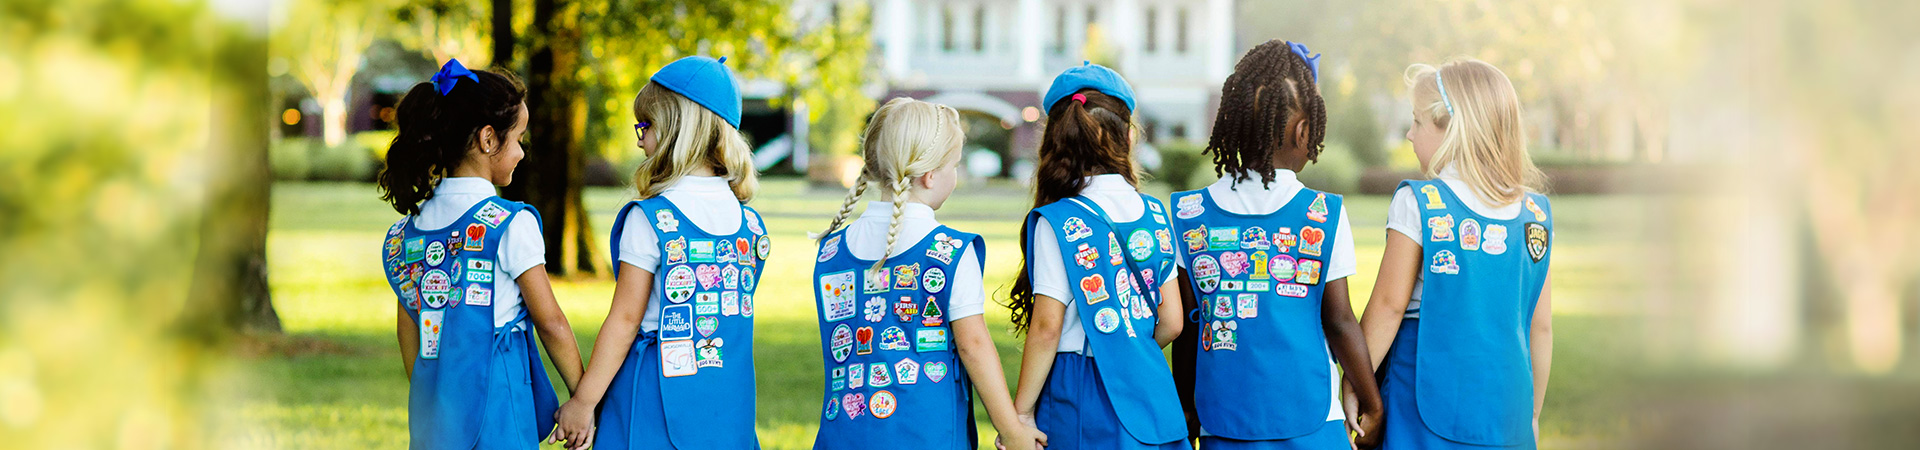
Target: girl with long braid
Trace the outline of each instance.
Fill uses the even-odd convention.
[[[977,448],[969,387],[975,387],[1006,447],[1029,450],[1046,441],[1031,424],[1018,421],[1007,391],[998,355],[982,317],[986,298],[981,277],[985,246],[979,236],[942,226],[933,214],[954,191],[964,136],[957,111],[950,107],[899,97],[877,109],[864,135],[864,167],[831,224],[820,235],[815,273],[825,379],[823,406],[815,449],[898,447],[961,450]],[[851,223],[845,221],[870,184],[884,188],[880,201],[869,202],[866,211]]]

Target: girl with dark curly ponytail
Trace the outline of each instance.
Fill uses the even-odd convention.
[[[378,180],[383,199],[404,216],[387,230],[382,264],[398,298],[397,337],[410,382],[409,425],[414,448],[535,448],[553,427],[557,401],[532,337],[536,332],[569,389],[576,387],[583,367],[569,322],[555,300],[544,268],[545,256],[539,216],[531,206],[498,198],[495,187],[511,183],[513,170],[524,155],[521,142],[527,127],[526,88],[512,74],[502,71],[471,71],[450,60],[432,80],[415,85],[398,103],[397,134],[389,148]],[[549,437],[577,444],[589,442],[589,429],[564,427]]]

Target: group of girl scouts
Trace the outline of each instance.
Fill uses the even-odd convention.
[[[1406,135],[1428,179],[1403,181],[1391,199],[1380,271],[1361,320],[1354,318],[1347,278],[1357,272],[1352,230],[1342,196],[1305,187],[1296,175],[1322,153],[1327,111],[1317,85],[1319,56],[1300,44],[1274,40],[1250,50],[1224,83],[1209,145],[1219,182],[1163,200],[1144,194],[1132,154],[1136,100],[1129,83],[1107,67],[1083,63],[1056,76],[1042,99],[1047,115],[1034,176],[1034,202],[1021,231],[1022,264],[1007,301],[1015,331],[1027,339],[1011,396],[986,320],[982,237],[943,225],[934,216],[957,186],[964,131],[954,108],[905,98],[889,100],[874,113],[863,137],[864,166],[838,212],[815,238],[813,289],[823,365],[816,449],[977,449],[973,397],[976,393],[997,432],[996,446],[1013,449],[1205,449],[1534,448],[1551,355],[1549,272],[1552,220],[1539,173],[1528,158],[1518,98],[1509,80],[1491,65],[1471,59],[1407,69],[1413,125]],[[534,448],[544,440],[576,449],[758,449],[753,341],[755,301],[793,302],[795,292],[755,296],[772,248],[765,219],[746,204],[758,188],[750,148],[739,131],[741,100],[726,60],[694,56],[659,68],[632,101],[637,146],[647,155],[632,179],[637,196],[620,210],[611,232],[617,286],[587,365],[548,284],[538,212],[495,196],[494,188],[511,183],[528,118],[523,84],[505,71],[470,71],[454,61],[404,96],[380,184],[384,199],[405,217],[387,230],[382,261],[398,301],[398,338],[409,377],[411,447],[419,449]],[[534,343],[540,342],[571,395],[559,404]],[[869,189],[879,193],[858,217],[848,218]]]

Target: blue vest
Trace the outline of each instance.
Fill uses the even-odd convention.
[[[676,447],[686,449],[726,449],[759,448],[754,426],[756,406],[752,322],[755,289],[771,245],[756,211],[742,205],[744,223],[730,235],[714,235],[700,229],[664,197],[660,196],[629,202],[617,216],[610,243],[616,251],[614,266],[619,266],[617,251],[629,211],[639,207],[658,236],[660,257],[653,288],[662,301],[659,330],[644,334],[634,345],[659,345],[661,373],[640,376],[659,376],[660,399],[670,440]]]
[[[389,228],[384,244],[383,266],[390,284],[407,314],[419,327],[419,344],[409,388],[410,449],[469,449],[475,445],[484,416],[472,412],[488,410],[490,368],[502,355],[505,339],[527,339],[533,394],[539,434],[527,436],[528,443],[540,440],[553,426],[557,400],[533,340],[532,324],[523,316],[505,326],[495,328],[493,288],[500,239],[510,218],[521,209],[539,214],[528,205],[491,196],[470,208],[455,222],[443,228],[425,231],[416,227],[410,215]],[[523,323],[528,330],[520,332],[510,331]]]
[[[870,270],[876,261],[857,259],[844,242],[845,230],[830,234],[821,242],[814,274],[825,377],[822,419],[814,445],[815,449],[846,449],[879,447],[948,448],[976,448],[966,372],[951,344],[949,281],[968,243],[984,263],[984,244],[978,236],[940,226],[900,256],[888,259],[880,271]]]
[[[1272,440],[1298,437],[1318,431],[1327,420],[1333,382],[1321,311],[1326,262],[1334,251],[1331,242],[1338,231],[1337,215],[1343,197],[1303,188],[1283,208],[1269,215],[1243,215],[1224,211],[1204,189],[1173,194],[1177,207],[1174,228],[1185,250],[1197,310],[1188,312],[1202,327],[1195,359],[1194,404],[1202,427],[1212,435],[1241,440]]]
[[[1058,229],[1055,234],[1062,256],[1070,259],[1065,266],[1088,342],[1089,356],[1096,360],[1097,372],[1124,428],[1139,442],[1158,445],[1185,439],[1187,432],[1184,413],[1164,355],[1153,335],[1160,299],[1158,285],[1175,267],[1172,234],[1160,202],[1151,196],[1140,195],[1150,210],[1132,223],[1113,223],[1100,207],[1085,197],[1068,198],[1034,209],[1025,220],[1029,230],[1041,216]]]
[[[1434,434],[1453,441],[1481,445],[1514,445],[1532,442],[1533,385],[1529,345],[1531,320],[1549,268],[1552,221],[1547,197],[1529,192],[1524,199],[1525,208],[1516,218],[1496,221],[1468,210],[1446,183],[1434,180],[1408,180],[1399,185],[1412,189],[1423,220],[1422,239],[1424,280],[1416,362],[1415,399],[1420,416]]]

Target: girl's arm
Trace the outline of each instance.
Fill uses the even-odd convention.
[[[1016,450],[1033,448],[1034,439],[1038,439],[1040,445],[1045,445],[1045,436],[1034,430],[1028,435],[1030,424],[1022,422],[1009,396],[999,355],[981,314],[960,319],[952,323],[957,351],[982,401],[995,428],[1002,437],[1002,444]]]
[[[1185,321],[1184,298],[1180,283],[1172,282],[1181,280],[1177,277],[1165,283],[1160,287],[1161,301],[1156,310],[1157,321],[1154,332],[1154,337],[1160,347],[1165,348],[1181,335]]]
[[[1551,369],[1553,348],[1551,286],[1552,275],[1549,269],[1531,323],[1530,355],[1533,372],[1534,396],[1534,429],[1537,441],[1539,433],[1539,417],[1543,408]]]
[[[1322,317],[1323,327],[1329,347],[1344,372],[1360,374],[1371,374],[1371,361],[1368,355],[1367,342],[1352,311],[1347,278],[1342,278],[1328,283],[1324,290]],[[1383,404],[1373,376],[1357,376],[1345,378],[1346,387],[1352,389],[1359,402],[1359,411],[1350,411],[1348,416],[1357,419],[1348,426],[1365,436],[1376,430],[1375,425],[1381,423],[1383,412]]]
[[[550,359],[570,392],[576,391],[582,372],[582,364],[576,338],[564,313],[557,303],[551,288],[549,279],[543,265],[536,265],[522,273],[516,280],[521,290],[524,304]]]
[[[1360,321],[1360,325],[1367,344],[1367,351],[1374,371],[1378,370],[1397,335],[1413,290],[1414,283],[1420,269],[1421,245],[1405,235],[1395,231],[1387,230],[1387,242],[1374,288]]]
[[[654,274],[649,271],[621,261],[610,311],[597,336],[588,365],[578,388],[573,395],[556,413],[556,419],[565,436],[555,436],[560,440],[568,441],[568,448],[579,449],[590,447],[593,440],[593,424],[596,410],[613,378],[623,365],[626,356],[631,349],[650,300]]]
[[[1016,411],[1024,420],[1032,420],[1039,395],[1050,373],[1059,342],[1066,305],[1048,296],[1036,294],[1022,354],[1022,361],[1014,403]]]
[[[413,367],[418,351],[419,340],[418,326],[407,313],[404,305],[397,303],[396,335],[399,345],[405,372],[410,382],[413,371]]]

